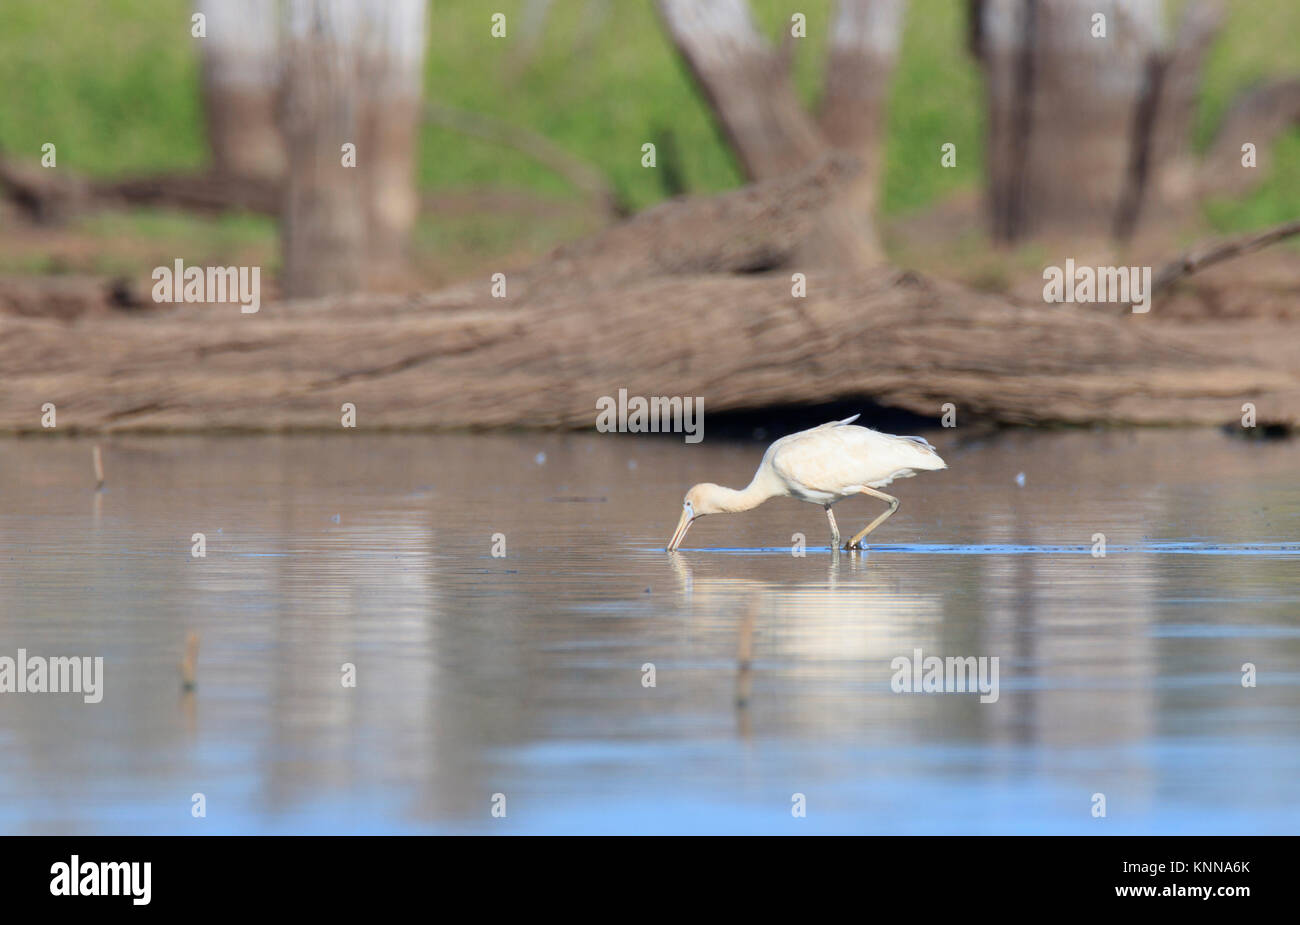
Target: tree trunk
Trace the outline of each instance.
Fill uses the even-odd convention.
[[[1192,0],[1184,10],[1172,47],[1162,60],[1162,73],[1150,147],[1153,164],[1157,171],[1175,171],[1183,173],[1194,159],[1192,148],[1192,125],[1201,87],[1206,57],[1223,24],[1224,10],[1218,0]],[[1185,193],[1182,189],[1175,190],[1178,199],[1190,198],[1190,185]],[[1170,181],[1158,179],[1157,186]]]
[[[357,168],[343,166],[343,144],[358,144],[358,164],[364,155],[359,146],[359,55],[360,9],[355,4],[312,0],[288,0],[286,75],[283,103],[283,125],[289,158],[284,214],[281,224],[284,293],[291,298],[351,292],[362,287],[366,249],[366,225],[362,178]]]
[[[357,160],[363,178],[369,258],[369,283],[380,284],[401,273],[405,265],[410,235],[419,212],[420,201],[416,186],[415,161],[422,111],[423,64],[426,41],[426,0],[363,0],[365,22],[362,34],[360,81],[363,98]]]
[[[1143,96],[1152,93],[1152,65],[1161,43],[1160,4],[1143,0],[985,0],[972,6],[983,19],[971,32],[977,36],[986,74],[989,120],[987,148],[989,209],[993,236],[1004,243],[1039,234],[1108,235],[1116,231],[1134,167],[1135,140],[1146,129],[1142,121]],[[1106,15],[1106,37],[1093,38],[1093,13]]]
[[[863,168],[847,189],[847,201],[857,214],[867,216],[875,215],[877,189],[881,173],[886,106],[891,78],[901,38],[906,0],[838,0],[829,35],[826,81],[820,116],[821,130],[832,146],[855,154]]]
[[[1191,128],[1202,81],[1205,59],[1222,25],[1223,11],[1217,0],[1194,0],[1185,8],[1171,48],[1157,54],[1149,64],[1149,86],[1140,102],[1134,136],[1129,183],[1120,211],[1116,231],[1121,238],[1127,238],[1141,226],[1167,226],[1190,219],[1198,204],[1196,177],[1197,163],[1191,144]]]
[[[771,179],[802,170],[825,156],[833,146],[798,100],[789,79],[787,62],[758,32],[745,0],[659,0],[659,9],[670,34],[696,80],[747,176],[753,180]],[[808,240],[799,261],[805,267],[868,267],[884,260],[872,219],[876,165],[874,157],[852,194],[823,212],[818,232]],[[854,53],[842,47],[833,121],[844,125],[836,129],[846,138],[856,139],[852,153],[860,158],[867,144],[861,123],[848,124],[851,118],[842,110],[853,105],[844,97],[853,92],[842,85],[852,82],[844,58]],[[857,0],[850,0],[840,14],[842,46],[852,45],[861,54],[861,16]],[[872,18],[869,32],[879,38],[879,22],[888,22],[888,17]]]
[[[827,146],[816,125],[797,100],[782,60],[759,33],[745,0],[659,0],[659,9],[670,34],[701,89],[749,180],[767,179],[804,168],[826,154]]]
[[[1026,0],[972,0],[969,9],[972,17],[971,42],[983,65],[987,105],[986,151],[985,156],[987,177],[985,193],[991,233],[995,240],[1009,243],[1023,234],[1026,150],[1029,116],[1028,93],[1020,91],[1032,80],[1032,58],[1026,51],[1024,38],[1029,29],[1034,5]]]
[[[262,182],[278,182],[284,177],[286,155],[276,116],[276,101],[280,76],[278,7],[267,0],[195,0],[195,10],[206,16],[206,37],[198,40],[202,53],[202,92],[213,170],[219,175]]]

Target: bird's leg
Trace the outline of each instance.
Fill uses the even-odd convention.
[[[840,540],[840,535],[837,524],[830,504],[824,505],[824,507],[828,518],[831,531],[831,549],[838,549]]]
[[[895,512],[898,508],[900,503],[897,498],[865,486],[861,491],[872,496],[888,502],[890,506],[888,510],[882,513],[865,528],[857,534],[845,545],[845,549],[863,549],[862,540]]]

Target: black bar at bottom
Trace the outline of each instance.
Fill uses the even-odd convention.
[[[234,837],[11,837],[1,842],[0,897],[8,913],[35,906],[68,911],[156,909],[189,915],[286,907],[298,912],[316,909],[335,915],[354,909],[369,912],[412,900],[454,897],[493,912],[510,902],[579,905],[616,900],[629,913],[656,900],[703,892],[709,905],[764,905],[773,891],[821,905],[835,892],[863,911],[876,903],[914,905],[968,894],[998,909],[1065,909],[1102,904],[1116,908],[1185,910],[1190,903],[1229,914],[1256,900],[1287,901],[1293,897],[1294,838],[1143,837],[1102,839],[1034,837],[908,837],[837,840],[818,849],[761,839],[732,840],[724,847],[668,838],[621,838],[616,845],[595,846],[589,838],[541,847],[526,838],[454,844],[413,837]]]

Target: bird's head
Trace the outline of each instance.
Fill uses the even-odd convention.
[[[707,514],[718,513],[724,510],[717,496],[721,487],[712,483],[701,483],[692,487],[687,493],[684,499],[682,512],[677,526],[666,548],[670,552],[679,547],[694,520]]]

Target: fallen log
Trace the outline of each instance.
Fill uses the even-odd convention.
[[[756,409],[776,405],[866,400],[938,418],[949,401],[963,418],[1012,423],[1217,424],[1240,419],[1242,403],[1254,403],[1259,423],[1300,424],[1300,342],[1293,323],[1262,319],[1162,324],[1157,313],[1120,315],[1079,306],[1028,304],[887,268],[852,272],[800,268],[801,236],[815,232],[819,213],[835,197],[842,164],[832,161],[800,176],[707,199],[668,203],[511,277],[505,299],[493,298],[486,278],[416,297],[363,296],[265,304],[257,314],[242,314],[235,304],[195,306],[124,316],[85,315],[70,324],[47,318],[0,316],[0,431],[39,431],[43,403],[57,405],[59,430],[338,429],[344,402],[353,403],[359,428],[586,428],[594,425],[598,400],[626,388],[632,396],[699,396],[709,411]],[[806,273],[807,297],[792,294],[793,272]]]
[[[0,314],[6,313],[69,321],[89,312],[108,313],[130,309],[152,308],[147,295],[139,292],[125,279],[75,275],[33,277],[0,277]]]
[[[527,305],[492,299],[478,288],[410,298],[356,298],[267,306],[258,315],[240,315],[236,306],[186,307],[164,317],[86,318],[71,326],[47,319],[0,317],[0,430],[36,431],[43,402],[56,403],[60,430],[338,428],[342,402],[356,404],[358,426],[372,428],[590,428],[601,395],[700,395],[709,411],[862,398],[936,417],[949,401],[964,415],[1014,423],[1217,424],[1236,419],[1244,402],[1254,402],[1261,421],[1294,425],[1300,420],[1300,354],[1292,326],[1271,322],[1167,327],[1071,307],[1015,305],[947,283],[890,273],[855,279],[815,279],[807,299],[791,299],[787,279],[778,275],[664,277],[643,279],[612,290],[542,296]]]

